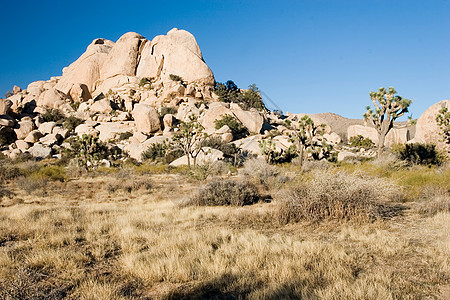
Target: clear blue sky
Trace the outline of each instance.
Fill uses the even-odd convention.
[[[370,104],[369,91],[382,86],[394,86],[400,95],[414,100],[410,110],[416,119],[427,107],[443,99],[450,99],[450,0],[352,0],[256,1],[67,1],[12,1],[0,0],[2,45],[0,49],[0,91],[2,95],[15,84],[25,88],[31,81],[48,79],[52,76],[61,75],[62,69],[79,57],[94,38],[102,37],[115,41],[125,32],[135,31],[150,39],[175,27],[188,30],[196,37],[206,62],[214,73],[217,81],[233,80],[243,89],[253,82],[274,100],[283,111],[312,113],[323,112],[334,112],[347,117],[360,118],[366,106]]]

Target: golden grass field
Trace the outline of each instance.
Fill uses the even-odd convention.
[[[449,209],[450,171],[448,167],[418,167],[396,170],[372,164],[334,166],[332,172],[364,174],[396,183],[403,196],[390,201],[400,210],[389,217],[368,222],[340,219],[308,220],[285,223],[279,221],[279,205],[284,191],[315,175],[304,174],[292,167],[279,167],[285,179],[257,185],[263,193],[272,195],[274,200],[241,207],[225,206],[183,206],[178,204],[191,196],[206,182],[192,179],[183,173],[167,172],[164,167],[150,167],[144,172],[137,168],[119,177],[116,170],[100,172],[93,176],[65,178],[64,182],[53,181],[27,192],[16,184],[16,180],[5,181],[3,187],[14,194],[3,196],[0,209],[0,299],[450,299],[450,214]],[[221,175],[226,177],[243,179],[234,175]],[[121,188],[130,183],[131,188]]]

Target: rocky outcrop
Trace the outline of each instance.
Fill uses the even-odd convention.
[[[213,86],[215,81],[212,72],[203,60],[202,54],[194,36],[187,31],[174,28],[168,32],[166,36],[161,35],[156,37],[150,42],[146,44],[142,52],[142,57],[137,68],[136,76],[143,77],[148,77],[161,78],[163,82],[171,82],[170,73],[181,77],[187,82],[199,85],[206,85]]]
[[[447,107],[450,111],[450,100],[443,100],[437,103],[436,103],[430,107],[421,115],[417,121],[416,126],[416,133],[414,139],[410,142],[427,143],[432,143],[437,144],[440,149],[445,149],[446,145],[441,141],[442,137],[440,129],[436,121],[436,116],[442,107]]]
[[[379,138],[378,133],[375,128],[361,125],[352,125],[348,127],[348,139],[350,140],[351,137],[361,135],[365,138],[370,138],[368,139],[372,140],[377,146],[379,142]],[[405,144],[409,139],[409,133],[408,128],[392,128],[388,133],[385,139],[385,146],[390,147],[397,144]]]
[[[148,105],[143,103],[138,103],[134,108],[132,114],[135,121],[137,130],[144,133],[152,133],[161,130],[161,124],[158,112],[152,107]]]

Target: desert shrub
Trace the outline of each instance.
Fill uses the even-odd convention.
[[[219,129],[226,125],[229,127],[234,137],[241,137],[245,135],[247,131],[237,119],[230,115],[226,114],[227,115],[223,115],[221,119],[218,119],[214,121],[216,130],[217,129]]]
[[[314,221],[319,221],[325,219],[356,220],[365,222],[389,216],[390,211],[386,201],[398,195],[399,189],[397,186],[386,180],[368,177],[364,177],[353,174],[347,174],[342,172],[322,171],[317,171],[310,181],[301,183],[297,186],[283,193],[282,198],[279,202],[278,218],[281,223],[295,222],[303,220]]]
[[[66,129],[70,132],[72,132],[77,126],[81,125],[84,121],[81,119],[74,116],[70,116],[66,118],[65,118],[62,124],[64,126],[62,127]]]
[[[202,164],[198,164],[189,171],[189,173],[190,177],[194,178],[194,179],[202,181],[207,179],[208,177],[213,176],[217,176],[225,174],[228,170],[227,164],[223,161],[214,161],[210,162],[203,162]]]
[[[58,109],[48,108],[41,116],[44,122],[51,122],[62,123],[65,117],[63,113]]]
[[[51,165],[47,165],[37,169],[30,174],[31,178],[40,179],[51,181],[61,181],[61,182],[65,181],[66,177],[65,168],[64,166]]]
[[[153,78],[142,77],[139,83],[140,88],[141,87],[146,87],[144,86],[149,85],[149,89],[153,88],[152,87],[152,83],[151,83]]]
[[[315,161],[317,160],[311,161],[304,161],[303,164],[301,162],[297,162],[296,160],[297,158],[292,161],[293,166],[294,165],[297,165],[302,166],[302,171],[304,172],[308,172],[314,170],[324,170],[329,169],[332,165],[333,164],[328,161],[323,159],[321,160]]]
[[[10,197],[14,194],[11,191],[3,187],[1,183],[0,185],[0,201],[1,203],[1,198],[4,197]]]
[[[68,140],[70,144],[70,148],[66,151],[65,155],[71,156],[78,165],[87,169],[91,169],[99,165],[103,159],[115,159],[118,155],[117,151],[120,151],[117,149],[110,149],[107,145],[100,141],[98,137],[90,135],[83,134],[83,137],[75,136]]]
[[[220,151],[224,154],[224,160],[225,162],[229,162],[236,166],[241,164],[243,162],[243,158],[240,150],[235,144],[229,143],[225,143],[220,136],[211,136],[202,142],[202,147],[207,147],[219,150]]]
[[[162,107],[160,111],[160,116],[163,117],[168,114],[176,115],[175,114],[177,113],[177,109],[174,107]]]
[[[169,78],[173,81],[177,81],[183,83],[183,78],[177,75],[173,74],[169,74]]]
[[[370,149],[374,147],[376,147],[375,146],[374,142],[370,139],[369,138],[365,138],[361,135],[356,135],[358,136],[352,136],[349,140],[349,144],[353,147],[363,148],[366,149]]]
[[[120,133],[118,140],[119,138],[119,141],[126,140],[133,136],[133,133],[129,132],[131,131],[128,131]]]
[[[261,159],[250,159],[245,162],[243,167],[240,171],[240,174],[246,177],[255,179],[259,183],[265,185],[269,183],[271,179],[280,176],[281,172],[279,168],[275,166],[268,164],[265,160]]]
[[[168,145],[165,143],[154,143],[150,145],[148,149],[141,154],[142,160],[149,160],[157,162],[164,162],[168,151]]]
[[[106,186],[106,190],[110,193],[114,193],[121,190],[122,191],[130,193],[134,191],[143,190],[147,191],[152,190],[153,186],[152,182],[148,180],[131,179],[129,180],[116,180],[112,182],[108,182]]]
[[[24,174],[23,170],[22,170],[15,165],[13,163],[10,159],[3,159],[5,160],[0,160],[0,183],[9,181],[21,176],[25,175]]]
[[[441,195],[436,195],[430,199],[426,201],[421,202],[418,206],[416,210],[419,214],[426,216],[433,216],[440,212],[445,212],[450,213],[450,197],[446,194],[439,194]]]
[[[259,146],[262,154],[266,159],[268,163],[273,164],[277,164],[290,163],[295,158],[299,157],[299,153],[295,147],[296,146],[291,146],[285,150],[283,149],[277,150],[276,144],[273,142],[272,137],[269,137],[260,141],[259,142]]]
[[[249,183],[240,182],[232,180],[219,180],[207,183],[204,187],[199,190],[197,194],[192,197],[187,201],[186,205],[211,206],[219,206],[226,205],[237,206],[250,205],[259,201],[260,197],[257,188],[253,184]]]
[[[219,101],[230,103],[238,103],[242,109],[249,110],[247,109],[254,108],[261,111],[266,109],[261,97],[260,92],[255,84],[250,85],[247,91],[242,92],[232,80],[229,80],[225,83],[221,83],[217,82],[215,86],[215,92],[219,97]]]
[[[411,165],[438,165],[442,164],[443,160],[436,148],[436,145],[430,144],[413,143],[411,144],[407,144],[399,148],[397,153],[399,158],[405,161]]]
[[[45,190],[46,187],[48,183],[48,180],[42,178],[24,177],[19,177],[15,182],[16,186],[20,189],[24,191],[29,195],[36,192],[40,190]]]

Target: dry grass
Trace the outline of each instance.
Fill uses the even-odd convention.
[[[181,175],[151,175],[152,193],[136,189],[129,193],[109,193],[105,187],[111,179],[119,180],[123,174],[116,177],[82,178],[61,183],[51,183],[47,196],[29,195],[13,186],[6,187],[16,192],[17,203],[0,209],[0,299],[278,299],[404,299],[439,298],[450,280],[449,253],[450,212],[440,211],[430,217],[417,214],[414,208],[402,216],[359,225],[335,221],[312,224],[298,223],[282,225],[275,221],[276,203],[260,203],[245,207],[201,206],[178,207],[175,200],[190,197],[200,183],[187,184]]]
[[[400,191],[399,187],[383,179],[362,176],[355,174],[349,174],[342,172],[317,170],[319,171],[314,172],[311,179],[300,183],[281,194],[279,204],[278,217],[281,223],[285,224],[292,221],[296,222],[304,220],[315,221],[319,221],[325,219],[336,219],[366,221],[373,221],[380,218],[384,218],[394,211],[388,204],[387,201],[392,200]]]

